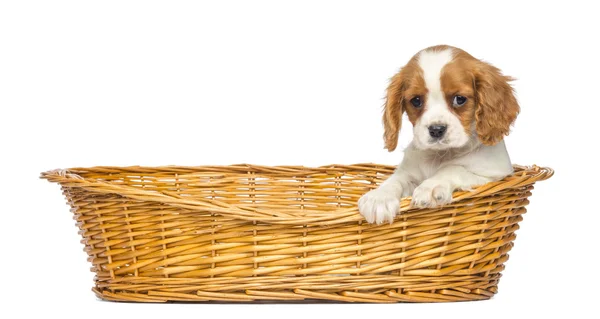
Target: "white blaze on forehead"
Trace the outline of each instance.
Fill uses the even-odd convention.
[[[418,60],[418,64],[423,71],[423,75],[426,86],[430,94],[436,96],[442,93],[440,80],[442,68],[447,64],[452,61],[453,57],[452,49],[444,49],[442,50],[426,50],[419,53]]]

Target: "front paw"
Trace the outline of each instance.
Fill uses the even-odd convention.
[[[450,186],[446,184],[437,182],[430,181],[425,181],[419,186],[414,190],[411,203],[411,206],[421,208],[431,208],[445,205],[452,201],[452,190]]]
[[[358,202],[358,207],[361,214],[369,223],[374,223],[381,224],[385,222],[392,223],[395,216],[399,210],[400,206],[400,201],[396,193],[385,189],[376,189],[370,191],[361,197]]]

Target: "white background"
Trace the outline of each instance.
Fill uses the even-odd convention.
[[[597,151],[600,132],[598,81],[598,11],[577,1],[555,2],[412,1],[406,2],[309,2],[218,1],[214,4],[180,1],[2,1],[0,5],[0,78],[1,204],[1,316],[14,311],[12,318],[34,314],[89,318],[186,318],[191,316],[206,318],[251,317],[264,318],[366,317],[502,318],[525,315],[598,316],[592,308],[598,297],[598,194]],[[389,78],[419,49],[441,43],[457,46],[500,67],[505,73],[520,79],[514,83],[523,110],[507,143],[513,163],[551,166],[557,173],[550,181],[538,183],[496,295],[491,301],[446,304],[226,305],[177,304],[148,305],[99,302],[90,290],[93,280],[74,223],[57,186],[38,179],[39,173],[48,169],[100,165],[190,165],[247,163],[317,165],[366,162],[398,164],[403,152],[387,153],[383,148],[381,118],[382,97]],[[406,124],[399,144],[405,146],[411,138],[410,125]]]

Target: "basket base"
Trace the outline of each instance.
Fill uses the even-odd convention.
[[[452,302],[490,299],[497,291],[497,285],[501,274],[490,274],[486,276],[465,276],[421,277],[417,276],[403,277],[387,275],[340,277],[316,276],[312,277],[288,277],[212,278],[179,280],[174,278],[142,278],[138,277],[117,279],[110,282],[97,282],[98,286],[92,289],[99,298],[108,301],[133,302],[293,302],[324,302],[392,303],[403,302]]]

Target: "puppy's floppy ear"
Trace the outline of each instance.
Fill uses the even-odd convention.
[[[510,125],[514,122],[520,110],[512,87],[509,83],[513,78],[503,75],[499,69],[487,63],[480,61],[476,69],[474,78],[477,102],[477,107],[475,115],[476,123],[476,131],[483,144],[489,145],[493,145],[502,140],[505,135],[509,135]]]
[[[400,132],[402,116],[404,110],[403,103],[403,82],[401,72],[399,72],[391,78],[390,83],[387,89],[386,100],[383,113],[384,136],[385,148],[391,152],[397,147],[399,131]]]

